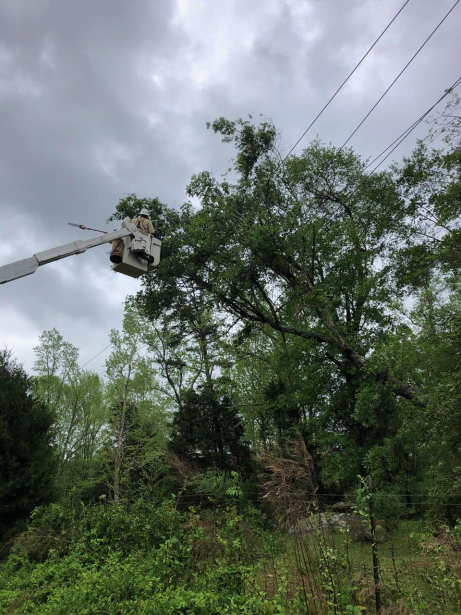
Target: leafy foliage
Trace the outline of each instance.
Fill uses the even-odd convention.
[[[50,410],[34,395],[32,382],[21,366],[16,363],[9,352],[5,350],[0,352],[0,538],[5,539],[14,527],[26,520],[36,506],[50,501],[54,493],[55,455],[51,446],[53,435],[52,428],[53,416]]]
[[[36,359],[34,366],[36,377],[34,381],[36,394],[53,413],[54,421],[55,446],[59,462],[59,480],[62,487],[71,485],[75,471],[86,473],[99,444],[99,437],[104,424],[107,419],[107,411],[103,398],[102,384],[100,378],[92,372],[81,370],[78,365],[79,352],[77,348],[65,340],[57,330],[46,331],[40,336],[38,345],[35,349]]]
[[[249,470],[250,452],[243,439],[244,429],[237,409],[230,398],[225,395],[215,386],[204,386],[198,391],[190,390],[185,397],[183,406],[174,416],[172,428],[172,436],[169,446],[171,451],[198,468],[202,469],[238,470],[244,472]]]

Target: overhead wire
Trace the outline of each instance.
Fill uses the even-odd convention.
[[[316,116],[303,133],[290,149],[281,159],[274,171],[268,177],[265,188],[265,205],[267,205],[269,194],[270,183],[274,175],[280,171],[289,155],[292,153],[308,132],[321,116],[356,71],[380,40],[410,1],[406,0],[406,1],[377,38],[360,60],[348,75]]]
[[[275,170],[270,173],[265,185],[265,193],[264,200],[266,207],[268,203],[270,183],[274,175],[278,173],[283,166],[288,156],[292,153],[308,132],[335,98],[373,49],[410,1],[411,0],[406,0],[402,6],[397,12],[381,33],[363,56],[337,89],[299,138],[285,155],[281,159]]]
[[[107,346],[81,366],[81,370],[82,369],[96,358],[111,346],[113,345],[112,342],[111,343],[107,345]],[[148,344],[146,343],[137,350],[136,352],[138,352],[144,348]],[[104,370],[97,375],[101,375],[106,370]],[[145,356],[146,352],[143,356]]]
[[[299,138],[283,158],[278,168],[280,168],[287,157],[291,154],[307,133],[312,127],[335,98],[359,67],[396,19],[406,6],[410,0],[406,0],[406,1],[371,46],[352,70],[337,89],[335,92],[324,106]]]
[[[369,174],[373,174],[395,150],[414,130],[434,109],[437,105],[456,89],[461,83],[461,77],[459,77],[450,88],[448,88],[440,98],[417,120],[398,137],[384,150],[370,162],[366,165],[365,170],[371,166],[391,148],[392,148],[389,152]]]
[[[144,348],[149,345],[146,343],[141,346],[141,347],[137,349],[133,355],[133,357],[137,354]],[[100,376],[107,371],[105,369],[98,373],[98,376]],[[148,351],[147,351],[139,358],[143,358],[146,355]]]
[[[435,107],[451,93],[457,87],[461,84],[461,76],[449,88],[445,90],[443,95],[423,114],[404,131],[388,146],[364,167],[364,171],[374,164],[377,160],[387,152],[389,153],[365,176],[369,177],[374,174],[377,170],[394,151],[429,114]],[[358,185],[354,191],[350,194],[349,198],[352,198],[356,194],[359,189]]]
[[[369,176],[375,173],[376,171],[395,150],[413,131],[437,106],[444,99],[456,89],[461,83],[461,77],[459,77],[450,87],[445,90],[443,95],[424,113],[404,131],[389,145],[379,154],[364,167],[364,171],[371,166],[389,150],[389,152],[369,174]],[[357,191],[357,189],[350,195],[353,196]]]
[[[370,115],[391,89],[406,70],[421,51],[436,32],[444,22],[459,3],[461,0],[456,0],[455,3],[429,35],[411,58],[397,76],[388,87],[354,130],[342,145],[340,151],[342,150],[356,133]]]
[[[81,370],[82,369],[96,358],[106,350],[113,344],[111,343],[105,347],[105,348],[95,355],[90,359],[83,365],[81,366]]]

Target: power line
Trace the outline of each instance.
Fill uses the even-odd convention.
[[[320,117],[328,107],[359,67],[389,28],[409,2],[411,0],[406,0],[406,1],[371,46],[331,97],[310,124],[284,157],[281,160],[274,172],[270,173],[265,186],[265,205],[267,205],[269,194],[270,183],[275,173],[277,173],[283,166],[285,161]]]
[[[443,23],[458,4],[459,4],[460,0],[457,0],[451,8],[422,44],[393,81],[366,115],[351,134],[341,147],[340,152],[356,133],[377,106],[409,66],[419,53],[424,47]]]
[[[376,171],[395,150],[427,116],[437,105],[457,87],[461,84],[461,77],[456,80],[452,86],[448,88],[440,98],[418,119],[377,156],[369,163],[365,166],[364,171],[373,164],[391,148],[391,150],[376,166],[369,174],[368,176],[373,175]],[[356,194],[360,187],[358,185],[355,190],[351,194],[349,198],[351,198]]]
[[[100,355],[111,346],[113,345],[112,342],[109,344],[103,349],[86,362],[85,364],[81,366],[81,370],[82,369],[92,361]],[[147,342],[137,350],[135,354],[147,346]],[[98,374],[98,376],[102,375],[105,371],[105,369]],[[141,356],[144,356],[148,353],[146,352]]]
[[[106,350],[113,344],[111,343],[108,345],[102,350],[94,356],[81,367],[82,370],[86,365],[87,365],[101,354]]]
[[[384,150],[369,163],[367,165],[365,169],[369,168],[373,164],[391,148],[391,150],[371,172],[370,174],[373,174],[395,150],[428,115],[435,107],[455,89],[461,84],[461,76],[452,86],[445,91],[443,95],[417,120],[398,137]]]
[[[286,158],[290,155],[327,108],[344,86],[352,76],[389,28],[408,3],[411,0],[406,0],[406,1],[372,45],[338,88],[321,110],[289,151],[283,158],[279,166],[282,166]]]
[[[147,343],[145,343],[138,349],[136,351],[133,355],[133,357],[138,353],[149,344]],[[104,369],[97,375],[100,376],[107,371]],[[148,351],[145,351],[147,352],[139,358],[143,358],[146,355]]]

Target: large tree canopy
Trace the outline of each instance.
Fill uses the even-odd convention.
[[[220,118],[211,127],[224,136],[224,141],[233,141],[237,150],[235,164],[220,182],[207,171],[194,176],[188,188],[188,194],[201,202],[198,209],[186,204],[179,213],[160,206],[158,201],[143,201],[160,220],[160,231],[166,241],[158,274],[148,277],[142,299],[147,309],[159,315],[163,309],[175,311],[178,302],[194,287],[206,291],[218,307],[247,325],[259,323],[279,332],[299,337],[311,344],[320,359],[334,366],[339,378],[351,379],[364,370],[366,360],[376,343],[391,329],[392,313],[400,296],[395,287],[391,254],[400,237],[407,212],[406,201],[390,173],[367,175],[364,163],[350,150],[340,150],[314,141],[300,156],[290,156],[281,168],[277,144],[277,133],[271,124],[254,125],[248,121],[230,122]],[[375,374],[378,379],[388,381],[397,395],[422,403],[410,382],[397,378],[388,368]],[[131,214],[141,203],[133,195],[119,204],[118,215]]]
[[[431,368],[426,370],[415,346],[415,328],[409,325],[410,298],[437,277],[454,287],[458,264],[460,151],[431,151],[422,143],[411,157],[385,171],[370,173],[365,162],[350,149],[337,148],[314,141],[300,154],[282,159],[278,147],[280,139],[272,123],[219,119],[208,126],[235,148],[235,159],[225,175],[216,178],[208,170],[193,176],[187,190],[191,200],[178,210],[131,194],[119,203],[114,218],[134,215],[142,206],[149,208],[163,242],[161,263],[157,271],[145,277],[136,301],[143,315],[173,336],[168,342],[182,358],[182,370],[190,363],[189,346],[183,340],[203,338],[219,359],[217,365],[233,382],[243,413],[247,413],[246,434],[259,446],[294,429],[301,430],[327,484],[351,485],[356,475],[374,467],[388,483],[391,475],[405,476],[404,483],[415,473],[417,452],[410,436],[431,410],[434,386]],[[215,323],[211,337],[203,328],[210,317]],[[225,366],[228,359],[235,364],[229,371]]]

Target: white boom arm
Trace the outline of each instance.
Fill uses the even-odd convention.
[[[135,225],[131,222],[129,218],[125,218],[122,222],[122,228],[116,231],[92,238],[88,240],[78,240],[47,250],[38,253],[28,258],[11,263],[0,267],[0,284],[6,283],[18,278],[33,274],[39,266],[46,264],[74,255],[82,253],[91,248],[122,238],[129,236],[135,237],[139,234]]]

